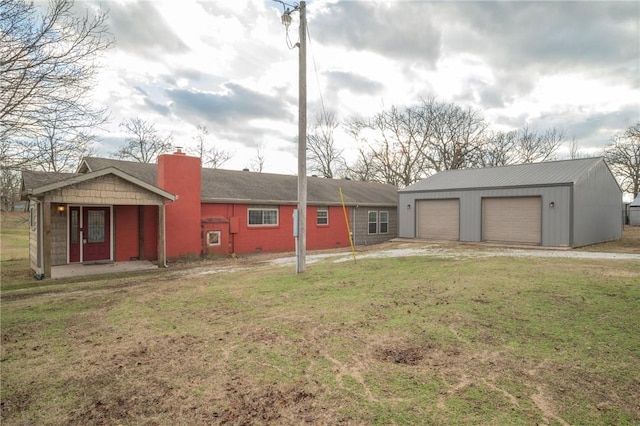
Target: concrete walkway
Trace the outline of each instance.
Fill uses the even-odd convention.
[[[129,261],[125,262],[105,263],[78,263],[56,266],[51,267],[51,278],[63,278],[79,276],[119,273],[124,272],[141,271],[157,269],[158,266],[148,261]]]

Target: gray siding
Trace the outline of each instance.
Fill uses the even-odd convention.
[[[398,213],[396,207],[374,207],[360,206],[351,209],[351,229],[353,236],[354,245],[369,245],[383,243],[398,236]],[[388,233],[384,234],[368,234],[368,211],[387,211],[389,214],[389,220]]]
[[[637,207],[633,206],[629,208],[629,224],[633,226],[640,226],[640,207]]]
[[[67,264],[67,212],[61,215],[56,210],[56,204],[51,202],[51,260],[52,266]]]
[[[42,220],[41,219],[41,204],[34,200],[30,200],[30,219],[29,242],[29,246],[30,268],[37,274],[41,274],[42,270],[41,266],[42,262],[40,250],[39,240],[41,233]]]
[[[622,193],[615,179],[606,165],[602,161],[585,174],[574,184],[574,197],[573,246],[576,247],[606,241],[621,239],[623,225],[620,213],[622,206]]]
[[[482,198],[491,197],[540,196],[542,200],[542,229],[541,242],[542,246],[570,246],[570,233],[571,190],[570,186],[549,187],[515,188],[471,190],[462,190],[435,192],[400,192],[399,197],[399,208],[400,222],[399,237],[415,238],[416,215],[415,200],[428,199],[456,198],[460,200],[460,241],[479,242],[482,238]],[[549,206],[550,202],[554,202],[554,207]]]

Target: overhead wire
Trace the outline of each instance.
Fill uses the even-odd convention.
[[[318,71],[316,62],[312,47],[311,46],[311,39],[310,35],[308,21],[306,26],[307,34],[307,39],[309,42],[308,44],[310,48],[312,60],[314,68],[314,72],[316,77],[317,86],[319,94],[321,105],[322,113],[322,117],[326,117],[326,111],[322,91],[321,85],[320,84]]]

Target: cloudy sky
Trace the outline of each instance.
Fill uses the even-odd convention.
[[[308,90],[309,122],[321,111],[321,103],[341,120],[354,116],[369,116],[393,105],[411,105],[432,94],[439,100],[480,109],[493,129],[508,130],[525,126],[540,130],[555,127],[576,140],[585,153],[597,153],[614,135],[640,119],[640,3],[635,1],[579,2],[470,1],[466,2],[311,0],[307,2],[308,42]],[[298,49],[288,49],[285,28],[280,21],[283,6],[271,0],[144,0],[78,1],[77,6],[92,8],[99,4],[109,11],[109,24],[117,45],[107,54],[95,94],[96,101],[111,107],[111,123],[100,132],[99,154],[107,156],[122,144],[125,136],[117,125],[125,118],[139,117],[154,123],[161,133],[173,132],[176,146],[193,147],[197,124],[209,128],[211,142],[234,155],[223,167],[235,170],[250,167],[260,146],[266,157],[265,172],[296,174],[297,167],[296,151],[298,82]],[[354,142],[342,134],[337,134],[348,156],[355,152]],[[297,42],[299,17],[296,13],[288,34],[292,42]]]

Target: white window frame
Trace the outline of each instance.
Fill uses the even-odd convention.
[[[378,234],[378,211],[368,211],[367,215],[368,219],[368,234],[371,235]],[[371,233],[371,224],[375,224],[375,231]],[[371,219],[371,215],[375,213],[375,219],[373,222]]]
[[[208,231],[207,234],[207,245],[210,246],[220,246],[221,244],[221,231]],[[216,234],[215,242],[212,242],[212,236]]]
[[[279,226],[279,209],[276,207],[250,207],[247,211],[247,223],[248,227],[272,227]],[[250,220],[251,218],[251,212],[255,211],[259,211],[263,213],[261,219],[262,217],[262,223],[258,224],[252,224]],[[270,223],[264,224],[264,212],[275,212],[276,223]]]
[[[379,234],[388,234],[389,232],[389,212],[387,211],[379,211],[378,214],[378,230]],[[382,224],[386,224],[386,229],[383,233],[382,228]],[[386,215],[386,219],[384,222],[382,218],[384,214],[385,217]]]
[[[329,224],[329,208],[327,207],[317,207],[316,216],[316,224],[319,226],[328,226]],[[320,217],[320,212],[325,212],[326,216],[321,219],[323,219],[327,221],[324,223],[320,223],[321,215]]]

